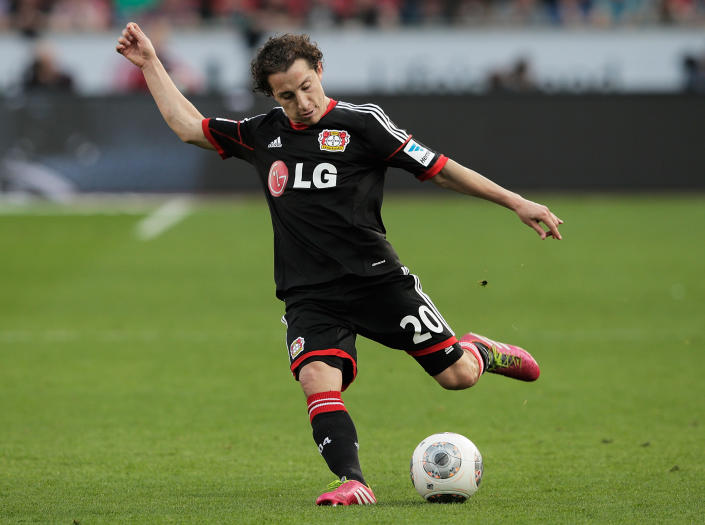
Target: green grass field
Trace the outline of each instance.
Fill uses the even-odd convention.
[[[703,523],[705,501],[705,196],[536,196],[565,220],[563,242],[543,241],[506,210],[469,198],[388,197],[383,210],[391,241],[458,334],[471,329],[530,348],[543,367],[540,381],[528,385],[488,374],[471,391],[444,392],[406,355],[359,339],[359,378],[343,396],[360,433],[362,465],[380,503],[375,507],[319,508],[312,503],[332,477],[312,442],[304,398],[288,370],[281,303],[273,297],[271,225],[262,198],[195,203],[192,215],[147,243],[136,239],[135,227],[157,204],[115,214],[91,214],[89,209],[34,206],[21,213],[0,207],[0,523],[127,523]],[[411,452],[423,436],[445,430],[466,434],[484,452],[485,476],[479,492],[465,505],[426,505],[410,486],[408,469]]]

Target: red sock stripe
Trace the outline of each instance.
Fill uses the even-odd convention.
[[[474,356],[478,363],[480,371],[479,375],[482,375],[484,371],[484,363],[481,355],[473,343],[461,341],[460,346]]]
[[[341,391],[329,391],[314,394],[308,397],[307,401],[310,420],[312,421],[315,416],[326,412],[347,411],[341,397]]]

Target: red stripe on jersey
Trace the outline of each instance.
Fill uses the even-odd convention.
[[[409,135],[407,139],[391,154],[384,160],[386,161],[390,160],[393,157],[410,141],[413,135]]]
[[[340,411],[347,412],[346,408],[341,398],[341,391],[328,391],[319,393],[313,394],[307,398],[307,405],[310,421],[312,421],[315,416],[324,413]]]
[[[237,121],[238,129],[238,139],[221,132],[217,130],[211,129],[209,124],[212,119],[209,118],[202,121],[202,127],[206,137],[216,148],[216,149],[223,159],[228,158],[228,156],[218,142],[214,139],[214,134],[236,143],[237,144],[253,152],[254,148],[244,143],[241,139],[240,125],[242,121]]]
[[[247,150],[253,151],[254,149],[255,148],[246,144],[240,140],[238,140],[224,133],[220,132],[216,130],[211,130],[211,132],[216,134],[226,139],[230,140],[243,147],[249,149]],[[238,122],[238,134],[240,138],[240,132],[239,125],[240,127],[240,122]]]
[[[326,109],[322,115],[321,114],[321,119],[326,115],[336,106],[338,101],[331,98],[329,103]],[[303,130],[308,128],[310,126],[303,124],[299,124],[294,122],[289,119],[290,124],[293,129],[298,130]]]
[[[241,121],[239,121],[237,122],[238,128],[238,138],[240,143],[244,145],[244,142],[242,138],[241,129]],[[255,148],[250,148],[253,149]]]
[[[438,174],[443,168],[446,164],[449,159],[447,156],[441,154],[434,165],[430,168],[424,173],[418,177],[418,180],[422,181],[422,182],[431,178]]]
[[[444,349],[457,343],[457,339],[454,335],[446,340],[424,349],[412,351],[407,351],[408,354],[414,357],[424,356]]]
[[[311,351],[304,354],[297,359],[291,364],[290,368],[294,377],[298,380],[296,373],[296,369],[300,366],[303,361],[308,358],[314,356],[335,356],[349,360],[352,364],[353,372],[353,376],[350,382],[343,384],[342,388],[343,392],[355,379],[357,372],[357,366],[355,360],[347,353],[341,349],[331,348],[332,349],[327,349]]]
[[[212,144],[223,159],[228,158],[224,151],[222,147],[217,142],[214,138],[211,132],[209,125],[211,118],[206,118],[202,120],[202,128],[204,135],[211,144]]]

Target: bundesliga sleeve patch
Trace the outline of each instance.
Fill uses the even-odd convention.
[[[408,142],[404,148],[404,152],[408,154],[412,158],[418,162],[425,167],[428,167],[430,163],[434,156],[433,152],[421,145],[412,139],[408,141]]]
[[[320,150],[325,151],[333,151],[344,152],[350,141],[350,134],[344,130],[332,130],[324,129],[319,135],[319,142]]]

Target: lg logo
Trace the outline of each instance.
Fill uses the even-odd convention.
[[[312,180],[305,180],[303,174],[303,163],[297,163],[295,169],[295,178],[293,187],[296,188],[306,189],[311,188],[312,183],[315,188],[319,189],[335,187],[337,182],[337,170],[335,166],[329,163],[322,163],[315,166],[312,175]]]
[[[335,187],[337,183],[337,169],[333,164],[327,163],[321,163],[316,165],[310,176],[305,175],[303,171],[304,163],[296,163],[295,168],[293,188],[298,189],[309,189],[313,187],[317,189],[321,189]],[[270,193],[275,197],[281,196],[286,188],[289,176],[289,172],[286,164],[279,160],[274,162],[270,168],[268,178],[268,185]]]

